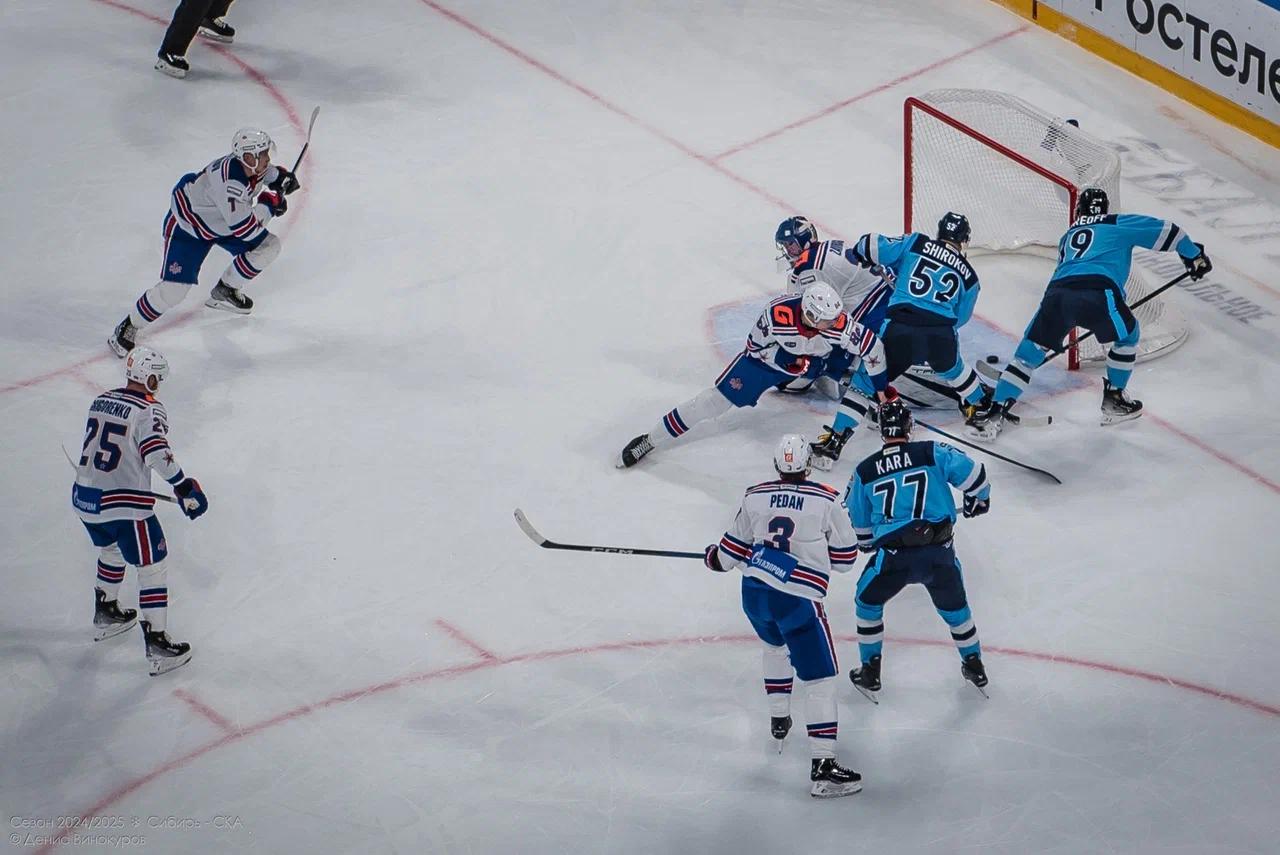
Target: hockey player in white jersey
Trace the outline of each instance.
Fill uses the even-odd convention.
[[[839,296],[849,318],[878,334],[881,327],[892,290],[892,273],[884,268],[868,269],[857,262],[841,239],[818,240],[817,228],[804,216],[792,216],[781,222],[775,232],[775,243],[780,253],[776,260],[787,273],[788,293],[802,294],[809,285],[820,282],[830,285]],[[832,380],[797,378],[780,387],[781,392],[803,393],[816,384],[830,386],[824,390],[833,399],[840,399],[838,379]],[[861,370],[854,373],[853,382],[866,395],[873,395],[867,371]]]
[[[152,469],[172,485],[183,513],[193,520],[208,510],[208,501],[198,481],[185,475],[169,446],[166,408],[153,396],[169,370],[164,357],[147,347],[134,348],[125,362],[126,386],[99,394],[89,408],[85,437],[72,492],[72,505],[99,551],[95,597],[95,640],[102,640],[129,630],[137,620],[136,610],[119,608],[118,593],[128,563],[139,568],[139,602],[146,655],[153,675],[177,668],[191,659],[190,644],[172,641],[167,634],[167,546],[155,510],[156,494],[150,491]]]
[[[276,145],[265,131],[245,127],[234,134],[231,153],[215,160],[198,172],[185,174],[173,188],[163,226],[163,258],[160,281],[145,292],[109,337],[108,345],[122,358],[135,346],[137,333],[180,304],[194,284],[209,252],[217,245],[233,256],[205,303],[210,307],[247,315],[254,303],[243,291],[278,255],[282,246],[277,236],[267,230],[268,223],[287,212],[287,196],[300,187],[295,175],[270,161]]]
[[[764,684],[770,708],[772,736],[781,743],[791,728],[790,702],[794,675],[800,679],[806,696],[807,729],[811,754],[811,796],[829,798],[850,795],[861,790],[861,775],[838,764],[834,749],[837,733],[837,707],[834,678],[839,669],[835,645],[823,606],[831,572],[849,572],[857,558],[857,537],[837,490],[827,485],[809,480],[811,448],[805,437],[790,433],[781,439],[773,456],[778,478],[749,487],[732,524],[718,543],[705,547],[705,564],[717,573],[739,568],[742,572],[741,598],[744,612],[761,640]]]
[[[849,318],[833,288],[820,281],[809,286],[802,295],[784,295],[771,301],[749,334],[744,351],[731,362],[712,387],[667,412],[651,430],[632,439],[623,449],[616,464],[618,468],[630,468],[656,449],[670,443],[701,422],[717,418],[733,408],[755,406],[764,392],[795,379],[841,378],[860,363],[865,365],[876,393],[884,391],[884,350],[874,332]]]

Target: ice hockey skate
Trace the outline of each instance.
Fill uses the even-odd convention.
[[[253,300],[239,290],[220,281],[212,290],[209,297],[205,302],[206,306],[213,308],[240,314],[249,314],[254,306]]]
[[[850,671],[849,676],[855,688],[869,700],[878,705],[878,693],[881,688],[880,672],[881,668],[881,655],[875,655],[860,667]]]
[[[811,762],[811,795],[816,798],[836,798],[855,794],[862,789],[861,776],[858,772],[842,767],[834,758],[816,759]]]
[[[1104,393],[1101,408],[1101,425],[1106,426],[1141,417],[1143,406],[1141,401],[1129,398],[1124,390],[1113,387],[1108,381],[1104,380]]]
[[[93,621],[95,629],[94,642],[101,641],[121,634],[132,628],[137,621],[137,612],[133,609],[121,609],[117,600],[107,600],[105,593],[101,588],[95,588],[95,613]]]
[[[187,642],[173,642],[165,631],[153,631],[148,621],[140,621],[143,630],[146,655],[150,668],[150,674],[154,676],[174,670],[189,662],[191,655],[191,647]]]
[[[781,753],[783,749],[784,741],[789,733],[792,726],[792,719],[790,715],[784,716],[772,716],[770,728],[772,737],[776,742],[777,751]]]
[[[630,441],[622,451],[615,465],[618,469],[631,468],[655,449],[647,434],[643,434]]]
[[[125,358],[135,346],[136,329],[132,324],[130,319],[127,315],[116,327],[107,342],[112,351],[120,358]]]
[[[186,59],[180,55],[163,53],[159,53],[154,69],[175,79],[184,79],[190,68]]]
[[[984,697],[989,697],[984,689],[989,681],[979,654],[975,653],[964,657],[961,667],[962,676],[969,682],[973,684]]]
[[[236,30],[226,22],[224,18],[213,18],[204,20],[200,25],[198,31],[199,35],[209,40],[225,44],[233,43]]]
[[[990,402],[986,402],[971,413],[965,421],[966,432],[973,438],[989,442],[994,441],[1003,429],[1007,407]]]

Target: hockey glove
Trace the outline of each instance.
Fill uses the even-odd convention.
[[[726,572],[726,568],[722,567],[719,561],[718,554],[718,544],[713,544],[705,547],[704,554],[704,563],[707,568],[715,572]]]
[[[287,195],[291,194],[300,188],[300,184],[295,174],[283,168],[277,167],[278,171],[277,177],[267,185],[270,190],[279,195]]]
[[[990,505],[990,498],[980,499],[975,496],[966,494],[963,499],[963,509],[962,513],[965,518],[971,518],[979,516],[988,512]]]
[[[259,197],[260,202],[267,205],[273,216],[277,217],[283,215],[287,210],[287,201],[284,195],[275,191],[267,190],[261,193]]]
[[[193,478],[187,478],[174,486],[174,492],[179,498],[179,504],[182,511],[189,519],[196,519],[208,510],[209,502],[198,481]]]
[[[1183,262],[1190,275],[1191,281],[1198,281],[1206,275],[1212,270],[1212,263],[1205,251],[1203,244],[1196,243],[1195,245],[1200,251],[1199,255],[1190,259],[1184,258]]]
[[[814,466],[823,471],[829,471],[839,458],[844,446],[852,436],[854,432],[854,428],[846,428],[837,434],[831,426],[824,426],[823,432],[819,434],[818,440],[810,444],[813,456],[812,461]]]

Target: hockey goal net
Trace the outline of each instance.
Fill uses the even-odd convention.
[[[904,207],[906,232],[919,230],[931,234],[938,219],[950,210],[967,215],[972,228],[971,251],[1028,253],[1056,259],[1057,243],[1072,221],[1078,192],[1085,187],[1100,187],[1108,193],[1112,212],[1122,212],[1120,187],[1121,163],[1116,151],[1078,128],[1010,94],[985,90],[943,89],[908,98],[904,105]],[[1185,340],[1188,328],[1184,318],[1159,296],[1134,310],[1143,330],[1137,359],[1144,360],[1169,352]],[[1105,360],[1106,348],[1090,338],[1077,344],[1075,331],[1068,340],[1069,367],[1078,368],[1082,361]],[[1130,306],[1158,287],[1146,281],[1136,264],[1125,286]]]

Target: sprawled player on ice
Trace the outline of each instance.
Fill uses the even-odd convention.
[[[1142,215],[1109,213],[1109,200],[1104,190],[1087,187],[1080,195],[1075,214],[1077,219],[1059,241],[1058,265],[1052,275],[1041,302],[1013,356],[1000,377],[991,400],[968,417],[967,431],[979,439],[993,440],[1003,427],[1005,416],[1030,383],[1033,372],[1053,353],[1062,349],[1068,331],[1078,326],[1093,332],[1100,343],[1110,343],[1101,406],[1103,426],[1140,417],[1143,403],[1128,397],[1126,390],[1136,359],[1141,326],[1127,305],[1126,285],[1135,248],[1178,252],[1192,279],[1199,280],[1213,268],[1203,248],[1173,222]]]
[[[733,523],[717,544],[706,546],[704,563],[717,573],[737,568],[742,570],[741,599],[745,614],[762,642],[763,680],[770,707],[772,736],[784,741],[791,727],[790,705],[794,673],[800,680],[806,697],[807,729],[811,754],[811,795],[822,798],[849,795],[861,789],[861,775],[836,763],[834,748],[838,729],[834,680],[839,668],[835,645],[823,606],[831,572],[849,572],[857,557],[856,536],[835,488],[809,480],[811,451],[806,438],[790,433],[781,439],[773,456],[778,478],[748,487]]]
[[[919,232],[893,237],[872,233],[863,235],[853,248],[851,257],[866,268],[890,270],[896,283],[888,301],[885,320],[880,332],[887,362],[885,382],[891,382],[913,365],[929,365],[939,379],[954,388],[968,414],[982,402],[983,390],[978,376],[959,351],[958,331],[972,316],[980,288],[977,273],[964,255],[971,233],[969,222],[962,214],[949,212],[939,220],[935,239]],[[869,400],[851,388],[842,400],[833,424],[823,430],[814,446],[817,468],[831,469],[861,419],[868,417]]]
[[[747,337],[745,348],[722,373],[713,386],[667,412],[649,432],[635,437],[623,448],[616,466],[630,468],[656,449],[669,444],[701,422],[719,417],[734,407],[755,406],[765,391],[796,379],[843,378],[859,359],[871,373],[870,380],[876,393],[884,390],[884,352],[874,332],[849,318],[837,294],[828,284],[820,282],[808,286],[802,295],[787,294],[771,301]]]
[[[949,630],[961,658],[961,674],[981,690],[988,682],[953,540],[956,517],[952,486],[964,493],[963,513],[966,518],[984,514],[989,510],[990,486],[983,466],[946,443],[910,440],[914,420],[904,402],[895,398],[880,405],[878,417],[883,447],[857,464],[844,498],[862,551],[876,552],[859,579],[855,599],[861,666],[849,674],[853,683],[871,699],[881,686],[884,605],[910,583],[922,584]]]
[[[154,395],[169,371],[165,358],[149,348],[135,348],[125,362],[127,385],[103,392],[90,405],[82,451],[72,492],[72,505],[98,550],[94,640],[109,638],[133,627],[138,612],[118,606],[118,593],[128,564],[139,568],[139,598],[146,655],[153,675],[184,665],[191,658],[190,644],[172,641],[167,634],[167,546],[155,509],[156,495],[150,490],[153,469],[172,486],[184,514],[193,520],[208,510],[208,501],[199,483],[184,473],[169,444],[167,412]]]
[[[122,358],[135,346],[137,332],[158,320],[165,312],[179,305],[194,284],[209,252],[218,245],[233,257],[205,302],[207,306],[243,314],[250,313],[254,302],[242,291],[280,254],[280,239],[266,229],[269,222],[288,211],[287,195],[300,188],[296,177],[286,169],[270,164],[274,143],[266,132],[245,127],[234,134],[231,153],[215,160],[201,170],[184,175],[171,191],[169,210],[163,221],[163,260],[159,282],[141,295],[128,315],[117,326],[107,342],[113,351]]]

